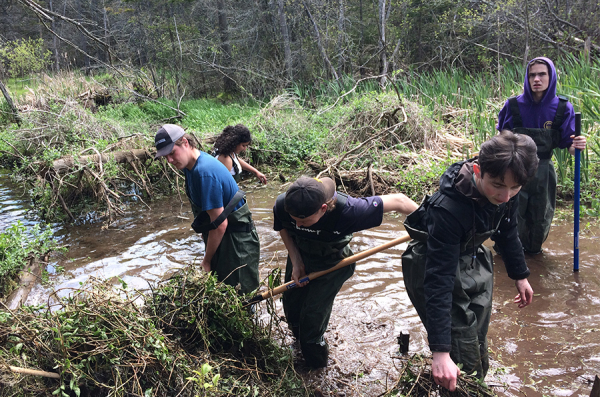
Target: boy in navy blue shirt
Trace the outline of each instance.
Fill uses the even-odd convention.
[[[309,273],[330,268],[344,258],[353,255],[348,245],[354,232],[381,225],[384,212],[397,211],[407,215],[417,208],[417,204],[402,194],[395,194],[362,198],[354,198],[336,191],[335,182],[329,178],[321,179],[302,177],[291,185],[287,192],[278,196],[274,210],[274,230],[279,231],[288,252],[285,281],[293,280],[300,287],[284,292],[283,303],[287,322],[295,337],[299,340],[304,358],[308,366],[315,368],[326,367],[328,357],[328,346],[323,336],[327,328],[335,297],[346,280],[352,276],[355,268],[354,264],[347,266],[308,282],[300,283],[299,280]]]

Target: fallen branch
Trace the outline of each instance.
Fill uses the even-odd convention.
[[[112,161],[119,163],[127,163],[137,158],[142,161],[153,157],[150,151],[145,149],[132,149],[134,150],[122,151],[82,156],[75,158],[72,156],[63,157],[53,161],[52,167],[57,174],[63,174],[80,165],[107,163],[107,162]]]
[[[23,368],[12,366],[8,366],[11,371],[15,373],[21,373],[19,374],[38,376],[46,377],[56,379],[61,379],[60,374],[38,370]]]

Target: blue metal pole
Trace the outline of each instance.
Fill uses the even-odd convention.
[[[580,156],[581,154],[579,149],[575,149],[575,164],[574,187],[574,263],[573,272],[579,272],[579,239],[580,217]],[[578,136],[581,134],[581,113],[578,111],[575,115],[575,135]]]

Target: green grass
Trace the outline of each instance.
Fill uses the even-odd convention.
[[[195,131],[201,132],[203,136],[207,136],[220,134],[225,126],[239,124],[251,124],[252,119],[259,113],[260,107],[256,104],[224,104],[218,101],[205,99],[196,99],[183,102],[181,108],[187,115],[181,124],[185,127],[188,127]]]
[[[174,118],[178,113],[170,108],[176,108],[177,104],[173,101],[161,99],[161,103],[151,102],[117,104],[101,107],[99,113],[103,118],[119,120],[121,122],[134,124],[138,123],[151,124],[173,123],[182,125],[183,127],[203,136],[207,136],[219,134],[225,126],[239,124],[237,123],[248,124],[260,109],[257,105],[231,104],[224,104],[216,100],[202,99],[188,100],[181,103],[180,108],[187,116],[180,120]]]
[[[10,93],[12,97],[13,101],[23,97],[30,93],[29,89],[36,90],[40,83],[40,80],[38,76],[28,76],[30,77],[16,78],[10,78],[4,81],[3,82]]]

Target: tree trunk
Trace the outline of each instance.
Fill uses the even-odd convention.
[[[175,76],[175,95],[178,100],[180,98],[181,78],[181,66],[182,62],[181,57],[181,50],[179,38],[178,33],[177,36],[177,44],[176,39],[172,29],[169,26],[169,37],[170,37],[173,59],[178,61],[173,62],[173,67],[172,69]],[[173,19],[174,23],[174,28],[177,29],[175,16],[171,3],[168,6],[168,15]],[[177,50],[178,45],[180,50]],[[175,32],[177,34],[177,30]]]
[[[528,63],[529,57],[529,19],[528,4],[528,0],[525,0],[525,28],[526,26],[525,33],[525,49],[523,59],[523,66],[526,67]]]
[[[112,58],[110,48],[109,26],[109,22],[108,17],[106,6],[104,0],[102,0],[103,19],[104,35],[104,41],[107,45],[106,52],[106,57],[108,61],[108,62],[112,67]]]
[[[385,30],[386,24],[386,0],[379,0],[378,3],[379,36],[378,46],[380,63],[380,75],[384,75],[380,80],[380,84],[383,88],[386,85],[387,81],[386,75],[388,71],[388,64],[386,52],[386,34]]]
[[[318,26],[311,13],[305,1],[303,3],[306,13],[313,25],[314,30],[318,48],[319,48],[321,55],[329,70],[329,71],[335,80],[338,81],[339,77],[335,69],[332,65],[328,57],[324,47],[323,47]]]
[[[82,164],[87,164],[89,163],[98,164],[99,156],[96,154],[93,155],[81,156],[76,159],[74,157],[70,156],[63,157],[53,161],[52,168],[59,174],[63,174],[72,170]],[[105,153],[101,154],[101,161],[103,164],[111,160],[115,161],[117,163],[126,163],[135,159],[143,161],[154,156],[148,150],[144,149],[132,149],[134,150]]]
[[[87,39],[86,35],[80,31],[79,34],[79,47],[83,53],[83,65],[86,69],[86,74],[89,73],[90,61],[90,57],[88,56]],[[79,15],[84,15],[84,10],[82,5],[83,1],[77,1],[77,11]]]
[[[290,81],[293,81],[292,62],[291,49],[289,32],[284,7],[284,0],[278,0],[278,10],[280,25],[281,32],[284,46],[284,55],[285,65],[287,77]]]
[[[218,22],[221,39],[221,46],[224,55],[223,64],[230,65],[232,56],[231,53],[231,47],[229,37],[227,15],[225,8],[225,0],[217,0],[218,14]],[[234,80],[227,75],[225,75],[223,79],[224,89],[225,93],[232,94],[236,93],[236,85]]]
[[[591,43],[591,36],[588,36],[585,41],[584,44],[584,57],[589,64],[590,61]]]
[[[339,31],[338,38],[337,48],[338,64],[338,74],[341,76],[344,72],[346,68],[345,38],[346,37],[345,26],[345,7],[344,0],[339,0],[338,30]]]
[[[58,73],[60,70],[59,54],[58,47],[58,39],[55,34],[54,36],[53,34],[52,50],[54,57],[54,71]],[[56,32],[56,23],[55,19],[53,19],[51,25],[51,29]],[[49,8],[52,12],[53,10],[53,1],[51,0],[49,2]]]
[[[18,111],[13,102],[8,91],[2,82],[1,80],[0,83],[0,90],[5,98],[12,113],[14,120],[17,124],[21,123],[20,115],[19,117]]]

